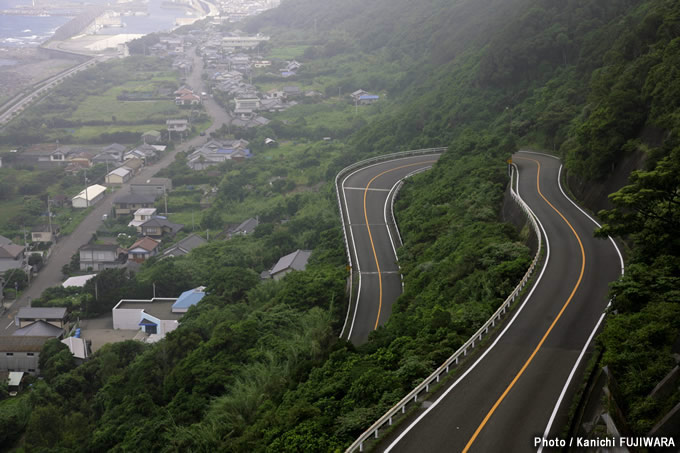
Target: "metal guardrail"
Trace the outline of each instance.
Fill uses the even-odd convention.
[[[342,221],[343,233],[348,259],[350,274],[350,298],[345,322],[339,337],[343,336],[352,307],[353,287],[353,276],[354,262],[349,244],[346,221],[344,214],[344,204],[340,195],[341,189],[339,183],[341,177],[343,177],[352,170],[364,167],[372,164],[391,160],[399,158],[419,155],[444,153],[448,148],[444,147],[438,148],[431,148],[392,153],[363,160],[350,165],[344,168],[336,175],[335,184],[337,198],[339,210]],[[359,273],[359,279],[362,277]]]
[[[460,348],[420,384],[388,411],[367,430],[363,433],[347,448],[345,452],[363,451],[363,444],[370,438],[378,439],[381,428],[386,425],[391,426],[393,422],[393,418],[400,413],[405,414],[407,405],[417,403],[420,393],[429,393],[430,386],[439,383],[441,376],[448,374],[452,367],[458,364],[461,357],[465,357],[469,349],[473,349],[482,339],[495,325],[507,311],[509,307],[520,293],[530,278],[539,261],[542,247],[542,238],[538,225],[529,208],[512,186],[512,179],[510,189],[512,198],[518,203],[529,219],[538,238],[538,245],[536,253],[530,266],[520,282],[493,315]]]

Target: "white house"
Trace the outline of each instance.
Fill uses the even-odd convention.
[[[138,232],[141,232],[141,225],[155,216],[157,212],[157,208],[141,208],[134,212],[134,219],[129,222],[128,226],[137,228]]]
[[[101,185],[95,184],[80,192],[79,194],[72,198],[72,206],[75,208],[86,208],[94,205],[103,199],[105,195],[107,188]]]
[[[112,309],[113,319],[113,328],[117,330],[141,330],[150,336],[144,341],[153,342],[162,339],[165,335],[178,327],[178,321],[190,307],[198,303],[205,295],[205,287],[198,287],[182,293],[179,298],[153,298],[149,300],[137,300],[123,299]]]

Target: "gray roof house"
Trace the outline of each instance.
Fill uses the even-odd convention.
[[[0,337],[0,372],[15,371],[22,371],[35,375],[39,374],[39,356],[44,344],[49,338],[44,336],[12,336],[6,335]]]
[[[156,197],[154,194],[138,193],[129,193],[119,197],[114,200],[114,210],[116,216],[131,214],[139,209],[148,208],[153,208]]]
[[[10,269],[21,268],[23,265],[23,260],[25,247],[10,243],[4,245],[0,245],[0,273],[4,272]]]
[[[80,258],[80,270],[87,270],[90,268],[95,271],[104,270],[104,269],[121,267],[125,263],[126,259],[124,259],[123,250],[116,245],[94,244],[88,244],[79,248]]]
[[[18,327],[22,328],[39,321],[43,321],[57,327],[63,328],[66,322],[67,309],[64,307],[22,307],[16,316],[15,320]]]
[[[175,244],[167,249],[163,253],[163,257],[173,257],[185,255],[195,248],[196,248],[208,242],[200,236],[192,234],[179,241]]]
[[[227,237],[230,238],[236,235],[246,235],[252,233],[259,224],[259,218],[249,218],[237,226],[230,228],[227,233]]]
[[[14,336],[39,336],[53,338],[60,338],[64,333],[64,329],[42,320],[39,320],[18,329],[11,334]]]
[[[147,220],[139,226],[142,235],[154,238],[158,238],[165,234],[173,236],[183,228],[183,224],[176,224],[171,222],[164,218],[156,217],[152,217],[151,219]]]
[[[285,275],[294,270],[303,271],[306,267],[307,263],[312,251],[298,249],[298,250],[279,259],[279,260],[269,272],[273,279],[278,280],[284,277]]]

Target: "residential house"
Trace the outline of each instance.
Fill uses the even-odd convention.
[[[247,116],[252,115],[252,113],[260,108],[260,99],[256,96],[246,96],[242,97],[238,97],[234,99],[235,105],[234,114],[242,116]]]
[[[0,372],[24,372],[34,375],[39,375],[39,359],[40,353],[44,344],[49,338],[44,336],[13,336],[5,335],[0,337]]]
[[[146,132],[142,135],[142,139],[145,144],[155,144],[161,141],[161,133],[155,130],[151,130]]]
[[[42,320],[38,320],[18,329],[11,334],[14,336],[42,336],[50,338],[59,338],[63,336],[64,332],[64,328],[58,327],[48,322]]]
[[[97,275],[95,274],[88,274],[86,275],[80,275],[67,278],[61,285],[63,288],[74,287],[80,287],[80,288],[84,287],[87,282],[91,279]]]
[[[92,166],[94,157],[98,154],[96,151],[83,149],[75,150],[68,155],[68,166],[80,169],[84,168],[88,168]]]
[[[267,91],[265,95],[265,98],[270,99],[274,99],[285,98],[285,93],[283,90],[277,89],[272,89],[268,91]]]
[[[300,97],[303,94],[299,86],[298,86],[292,85],[294,86],[287,86],[283,87],[282,91],[284,92],[285,97],[289,99],[294,98]]]
[[[144,144],[126,153],[124,157],[127,159],[137,158],[144,162],[145,165],[156,160],[157,154],[158,149],[152,145]]]
[[[175,97],[175,104],[184,106],[185,105],[196,105],[201,104],[201,97],[193,93],[185,94]]]
[[[143,160],[136,157],[132,157],[132,158],[127,159],[123,162],[123,166],[124,166],[132,170],[133,174],[137,174],[144,165],[144,161]]]
[[[103,153],[118,157],[120,161],[121,160],[127,148],[123,145],[116,143],[112,143],[114,144],[109,145],[102,149],[102,153]]]
[[[262,99],[260,102],[260,110],[265,110],[271,112],[280,112],[287,109],[291,106],[283,103],[282,98],[269,98],[267,99]]]
[[[173,236],[183,228],[183,224],[175,224],[162,217],[154,217],[141,224],[139,228],[142,235],[159,238],[165,235]]]
[[[107,164],[112,167],[118,166],[122,160],[122,154],[120,157],[113,154],[101,153],[92,158],[92,165]]]
[[[262,68],[271,66],[271,61],[269,60],[257,59],[259,60],[253,60],[253,67],[258,68]]]
[[[113,327],[116,330],[140,330],[149,336],[145,339],[150,342],[154,342],[164,338],[166,334],[174,330],[179,326],[179,320],[185,313],[173,313],[172,309],[172,305],[176,302],[177,298],[155,298],[148,300],[133,300],[123,299],[112,309]]]
[[[160,242],[145,236],[137,241],[128,248],[128,261],[133,261],[139,263],[145,261],[158,253]]]
[[[312,252],[304,250],[298,250],[281,258],[269,272],[271,276],[274,280],[279,280],[289,273],[294,270],[301,271],[305,269],[309,258]]]
[[[0,245],[0,274],[11,269],[19,269],[24,267],[24,255],[25,247],[10,243],[4,245]]]
[[[27,164],[32,165],[40,169],[53,168],[56,166],[63,165],[65,161],[65,156],[63,161],[55,159],[52,155],[59,147],[58,145],[51,143],[46,144],[36,144],[14,155],[15,161],[14,165]]]
[[[94,205],[103,199],[106,193],[107,187],[95,184],[80,192],[79,194],[72,198],[72,206],[75,208],[86,208]]]
[[[25,372],[17,372],[13,371],[8,373],[7,385],[7,389],[10,396],[17,396],[18,392],[22,390],[22,383]]]
[[[192,94],[195,92],[187,86],[185,85],[184,85],[181,87],[173,93],[175,96],[181,96],[187,94]]]
[[[259,218],[250,218],[244,221],[240,224],[234,227],[230,228],[227,232],[227,238],[231,238],[236,235],[247,235],[253,233],[255,229],[259,224]]]
[[[90,270],[99,271],[104,269],[121,267],[126,262],[126,256],[123,250],[116,245],[96,244],[88,244],[83,246],[79,249],[80,261],[80,270]]]
[[[36,225],[31,228],[31,242],[41,242],[45,243],[50,242],[56,242],[56,236],[59,231],[59,227],[55,225],[41,225]]]
[[[157,208],[141,208],[134,212],[134,216],[133,220],[128,223],[128,227],[135,227],[139,233],[141,231],[141,225],[147,221],[155,216],[157,212]]]
[[[256,116],[250,119],[246,118],[233,118],[230,124],[234,127],[247,128],[251,128],[258,127],[269,124],[270,120],[261,116]]]
[[[123,299],[112,309],[113,328],[117,330],[141,330],[148,335],[145,341],[150,342],[155,342],[177,328],[179,319],[187,312],[190,307],[197,304],[205,295],[205,287],[198,287],[184,292],[177,298],[157,298],[137,300]]]
[[[233,160],[238,162],[252,157],[250,150],[238,148],[223,148],[212,150],[208,148],[200,148],[192,153],[187,160],[187,165],[194,170],[202,170],[214,165],[224,162],[228,160]]]
[[[122,215],[129,215],[140,209],[153,208],[155,202],[156,196],[152,194],[136,193],[129,193],[119,197],[114,200],[114,213],[116,217]]]
[[[369,105],[374,103],[378,101],[379,99],[379,95],[365,94],[361,96],[360,96],[358,100],[358,104],[361,105]]]
[[[15,318],[15,322],[18,327],[23,328],[36,322],[41,321],[63,330],[66,326],[66,321],[67,309],[64,307],[21,307]]]
[[[371,94],[367,92],[364,90],[360,89],[350,94],[350,96],[353,100],[358,101],[361,96],[364,95]]]
[[[123,184],[130,180],[133,174],[131,169],[123,166],[113,170],[107,174],[105,179],[107,184]]]
[[[164,257],[173,257],[182,256],[188,254],[192,250],[208,242],[200,236],[196,234],[191,234],[165,250],[162,255]]]
[[[61,343],[65,344],[69,349],[74,358],[78,359],[77,361],[81,362],[86,360],[90,354],[88,342],[83,339],[83,338],[72,336],[61,340]]]
[[[130,187],[131,193],[138,194],[150,194],[159,197],[164,195],[172,190],[172,181],[168,178],[151,178],[142,183],[131,183]]]
[[[262,42],[267,42],[270,38],[267,36],[259,35],[254,36],[226,36],[222,37],[222,47],[225,49],[243,49],[254,48]]]
[[[178,133],[186,133],[188,129],[188,120],[184,119],[171,119],[166,121],[166,128],[171,135],[173,132]]]

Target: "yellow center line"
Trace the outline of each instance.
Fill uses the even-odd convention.
[[[525,371],[543,345],[549,335],[570,303],[575,293],[580,285],[584,274],[586,257],[583,245],[579,236],[571,224],[559,210],[551,203],[547,199],[541,191],[539,183],[541,166],[539,161],[530,158],[516,157],[518,159],[522,159],[532,161],[537,164],[537,175],[536,182],[537,190],[540,196],[564,221],[569,227],[578,241],[581,250],[582,262],[580,274],[578,279],[571,293],[559,312],[541,339],[536,347],[517,374],[494,404],[475,431],[463,450],[463,453],[467,453],[482,430],[496,410]]]
[[[431,161],[424,161],[412,164],[404,165],[387,170],[380,173],[371,179],[366,186],[364,190],[363,205],[366,225],[367,227],[372,250],[376,265],[379,279],[379,304],[377,318],[374,326],[374,330],[377,329],[381,313],[383,292],[382,285],[382,275],[380,269],[379,260],[378,260],[371,231],[368,220],[366,202],[369,189],[374,180],[385,174],[404,168],[426,164],[434,163],[437,162],[433,160]]]

